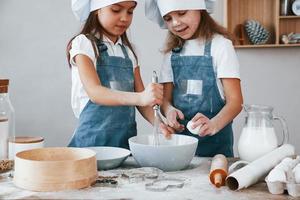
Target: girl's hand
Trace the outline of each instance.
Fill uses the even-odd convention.
[[[167,139],[171,139],[172,135],[173,134],[175,133],[175,129],[174,129],[171,127],[163,123],[160,123],[160,129],[163,134]]]
[[[211,136],[215,134],[219,131],[218,128],[216,121],[212,119],[207,118],[206,116],[201,113],[197,113],[192,119],[193,124],[192,124],[191,128],[194,129],[199,126],[201,126],[201,127],[198,134],[199,134],[199,136],[203,137],[208,135]]]
[[[168,125],[172,128],[177,132],[182,132],[184,129],[184,125],[183,125],[178,122],[178,118],[179,119],[183,120],[184,118],[184,117],[183,113],[179,110],[173,107],[167,111],[166,116],[168,123]]]
[[[160,84],[154,83],[152,83],[148,85],[143,92],[139,93],[140,101],[140,106],[149,106],[153,107],[155,105],[161,105],[163,101],[163,86]]]

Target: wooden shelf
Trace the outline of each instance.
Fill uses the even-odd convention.
[[[292,16],[279,16],[280,19],[300,19],[300,16],[294,16],[290,15]]]
[[[289,47],[300,47],[300,43],[296,43],[298,44],[271,44],[255,45],[235,45],[235,48],[274,48]]]
[[[281,44],[281,39],[282,35],[287,35],[292,32],[295,33],[300,33],[300,16],[296,16],[292,15],[288,16],[280,16],[280,0],[224,0],[224,19],[225,25],[229,31],[233,34],[235,40],[234,44],[236,48],[262,48],[285,47],[300,47],[300,43],[294,44]],[[246,20],[252,20],[250,19],[259,21],[261,25],[267,29],[270,33],[269,39],[266,44],[258,45],[253,45],[249,40],[243,26]]]

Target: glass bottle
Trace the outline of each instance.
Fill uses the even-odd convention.
[[[9,80],[7,79],[0,79],[0,174],[8,172],[12,170],[13,168],[13,158],[9,158],[9,141],[14,141],[15,137],[15,120],[14,109],[10,101],[8,91]]]

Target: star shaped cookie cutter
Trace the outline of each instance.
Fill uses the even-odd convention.
[[[186,182],[182,179],[174,178],[162,178],[153,181],[149,183],[146,183],[145,186],[146,190],[153,191],[158,191],[156,192],[165,191],[172,188],[182,188],[184,186],[184,182]]]

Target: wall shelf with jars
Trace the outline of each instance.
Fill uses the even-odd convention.
[[[233,35],[235,40],[234,45],[237,48],[257,48],[290,47],[300,47],[300,0],[224,0],[224,19],[225,25]]]

